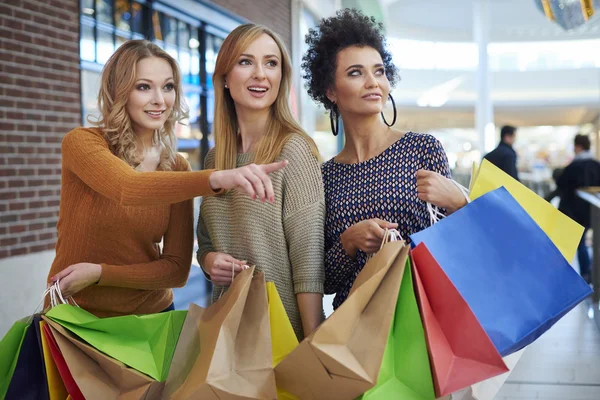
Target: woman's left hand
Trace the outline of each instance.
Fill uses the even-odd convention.
[[[60,287],[62,295],[65,299],[73,295],[91,285],[98,283],[101,276],[102,268],[100,264],[87,263],[82,263],[74,264],[61,271],[51,278],[52,282],[60,281]]]
[[[467,200],[461,191],[451,180],[436,172],[424,170],[418,170],[416,174],[417,182],[417,190],[419,199],[441,208],[445,208],[449,214],[461,208],[467,204]]]

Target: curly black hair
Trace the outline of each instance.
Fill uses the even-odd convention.
[[[306,81],[305,86],[310,96],[318,103],[322,103],[327,110],[333,109],[334,105],[327,97],[326,93],[335,80],[335,73],[337,65],[337,54],[342,50],[350,46],[371,47],[378,51],[383,61],[386,75],[392,88],[398,79],[398,71],[392,60],[392,55],[386,48],[386,41],[383,32],[383,25],[377,22],[374,17],[369,17],[355,9],[344,9],[336,12],[335,16],[323,19],[317,27],[311,28],[306,36],[305,41],[309,47],[302,60],[303,77]]]

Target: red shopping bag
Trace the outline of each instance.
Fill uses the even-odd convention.
[[[417,297],[425,331],[433,375],[436,395],[441,397],[473,384],[508,371],[498,351],[469,306],[424,244],[422,242],[411,251],[411,258]]]
[[[44,323],[43,329],[43,333],[46,337],[51,354],[66,388],[72,400],[85,400],[85,398],[81,392],[77,384],[73,378],[53,336],[49,326]]]

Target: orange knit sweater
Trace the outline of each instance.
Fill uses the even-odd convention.
[[[190,168],[186,160],[178,154],[174,171],[138,172],[111,153],[100,129],[77,128],[67,134],[62,142],[62,181],[56,256],[49,273],[49,278],[72,264],[86,262],[102,264],[102,274],[99,283],[83,290],[73,297],[80,306],[99,317],[160,312],[171,304],[173,297],[171,288],[184,286],[189,275],[193,246],[193,197],[214,194],[209,183],[210,170],[189,172]],[[158,245],[164,237],[162,252]]]

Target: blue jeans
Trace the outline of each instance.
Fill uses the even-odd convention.
[[[587,227],[584,231],[581,241],[577,249],[577,253],[581,276],[584,277],[587,275],[589,279],[590,271],[590,266],[591,262],[588,250],[585,242],[586,234],[588,230]]]
[[[171,303],[166,309],[161,312],[166,312],[175,310],[174,303]]]

